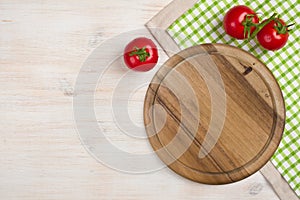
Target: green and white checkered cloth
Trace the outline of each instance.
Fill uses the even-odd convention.
[[[273,73],[279,83],[282,90],[285,101],[286,111],[286,123],[283,138],[278,149],[272,158],[272,162],[300,198],[300,102],[300,61],[299,57],[300,39],[300,4],[299,0],[262,0],[256,1],[250,0],[230,0],[216,1],[199,0],[196,4],[179,18],[169,27],[167,31],[179,46],[183,49],[193,45],[204,43],[224,43],[239,47],[253,54],[265,63]],[[226,34],[222,26],[222,21],[225,13],[235,5],[246,5],[253,9],[256,13],[263,13],[267,15],[264,18],[270,17],[274,12],[280,14],[281,18],[288,23],[296,22],[297,24],[290,33],[289,40],[285,47],[275,52],[265,50],[260,46],[256,40],[247,41],[234,39]]]

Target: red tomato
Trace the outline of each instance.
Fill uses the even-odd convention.
[[[226,14],[223,21],[223,25],[226,33],[231,36],[237,39],[244,39],[250,36],[251,33],[255,30],[255,26],[252,24],[256,24],[259,23],[259,19],[254,11],[248,7],[243,5],[239,5],[230,9]]]
[[[277,50],[283,47],[286,43],[289,37],[288,28],[283,20],[277,18],[271,21],[267,24],[258,32],[257,37],[258,41],[261,45],[263,47],[268,50]]]
[[[135,39],[128,44],[125,48],[123,58],[124,56],[124,61],[128,68],[138,71],[148,71],[152,69],[156,64],[158,60],[158,51],[156,46],[152,40],[144,37],[140,37]]]

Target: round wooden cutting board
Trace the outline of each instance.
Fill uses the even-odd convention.
[[[281,91],[274,77],[265,65],[252,55],[238,48],[222,44],[204,44],[184,50],[170,58],[158,71],[150,83],[146,96],[144,106],[144,121],[149,140],[153,148],[162,161],[175,172],[187,178],[198,182],[212,184],[221,184],[234,182],[242,179],[252,174],[261,168],[272,156],[279,144],[283,132],[285,119],[285,108]]]

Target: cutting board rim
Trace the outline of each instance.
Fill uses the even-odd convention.
[[[283,123],[281,127],[277,124],[273,133],[271,137],[272,142],[276,143],[276,148],[265,148],[260,157],[251,160],[251,163],[236,169],[231,172],[209,173],[205,173],[189,168],[179,161],[176,161],[168,165],[168,167],[177,173],[185,177],[194,181],[203,183],[212,184],[220,184],[231,183],[236,181],[241,180],[251,175],[257,171],[261,168],[267,163],[278,147],[283,133],[285,121],[285,108],[284,103],[283,96],[277,81],[270,70],[257,58],[248,52],[236,47],[230,45],[224,44],[214,44],[208,43],[194,46],[186,49],[171,57],[161,68],[156,74],[151,82],[153,81],[163,68],[165,64],[175,59],[178,55],[183,54],[191,49],[200,48],[210,45],[212,45],[215,47],[238,51],[250,56],[254,60],[264,67],[263,69],[257,68],[263,71],[267,72],[267,76],[272,79],[272,84],[275,84],[276,88],[274,88],[276,93],[276,97],[275,108],[277,108],[276,113],[278,113],[282,118]],[[151,97],[150,87],[150,85],[146,94],[144,106],[144,121],[149,140],[154,150],[157,150],[163,147],[163,145],[153,129],[153,127],[149,129],[149,120],[145,120],[149,115],[148,111],[152,104],[148,104],[155,101],[155,95]],[[228,180],[232,178],[224,180],[220,180],[215,181],[216,176],[228,176],[232,173],[236,173],[243,170],[246,171],[250,171],[249,173],[233,180]],[[164,161],[165,158],[159,154],[157,155]],[[161,85],[157,85],[156,92],[157,92],[160,86]],[[278,104],[283,106],[280,108],[276,107]],[[274,136],[275,132],[281,134],[279,135]],[[266,146],[270,145],[271,140]],[[169,71],[165,71],[166,75]],[[186,171],[190,171],[187,174]],[[202,173],[200,176],[199,173]],[[214,176],[213,178],[210,176]]]

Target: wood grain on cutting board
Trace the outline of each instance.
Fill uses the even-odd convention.
[[[245,178],[257,171],[267,163],[277,148],[283,132],[285,117],[284,101],[279,87],[276,80],[266,66],[256,58],[247,52],[232,46],[220,44],[203,44],[186,49],[171,57],[160,69],[153,78],[146,95],[144,111],[145,124],[150,141],[156,151],[163,147],[168,153],[157,154],[175,172],[187,178],[201,183],[218,184],[231,183]],[[174,157],[174,162],[169,162],[170,157]],[[165,116],[161,110],[165,111]],[[205,155],[200,157],[200,153]],[[166,122],[161,125],[162,121]]]

